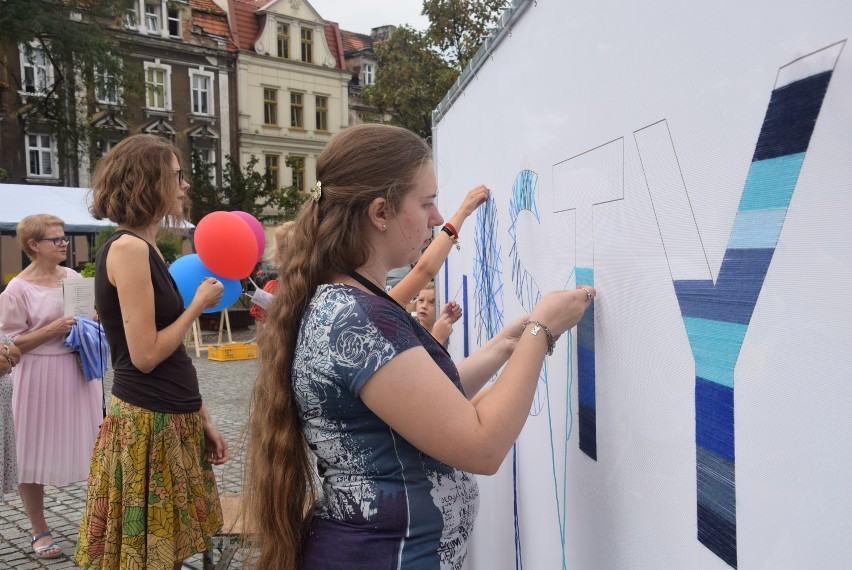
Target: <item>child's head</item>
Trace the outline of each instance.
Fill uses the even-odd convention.
[[[436,302],[434,285],[430,283],[419,293],[415,302],[415,309],[418,319],[423,327],[430,331],[437,318],[435,300]]]

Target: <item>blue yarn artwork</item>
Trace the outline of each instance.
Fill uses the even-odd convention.
[[[517,243],[516,226],[519,213],[525,210],[531,212],[539,222],[540,218],[535,196],[537,188],[538,174],[529,170],[523,170],[516,176],[509,205],[510,217],[509,235],[512,244],[510,251],[511,275],[517,297],[521,304],[527,312],[531,312],[533,308],[541,298],[541,294],[531,275],[524,267],[520,258],[520,254]],[[536,416],[541,413],[544,403],[542,397],[543,388],[546,383],[547,373],[547,364],[545,360],[534,399],[530,414]]]
[[[474,286],[474,314],[477,331],[477,342],[480,346],[496,335],[504,327],[504,310],[502,272],[500,262],[501,253],[497,240],[498,226],[496,202],[490,195],[477,211],[474,238],[475,248],[473,272]]]
[[[572,337],[569,331],[567,335],[568,352],[567,363],[568,370],[565,409],[566,413],[562,440],[554,436],[554,431],[548,377],[548,361],[544,360],[536,393],[530,415],[538,415],[544,409],[547,413],[551,459],[551,471],[554,487],[556,513],[561,544],[562,564],[563,570],[567,569],[567,561],[565,553],[566,537],[567,487],[567,450],[572,428],[571,397],[573,373]],[[513,281],[516,294],[524,309],[530,312],[541,297],[541,293],[529,272],[524,268],[517,244],[517,233],[516,226],[519,213],[524,210],[528,210],[535,216],[536,220],[540,220],[536,199],[538,175],[531,170],[523,170],[516,176],[510,201],[510,218],[511,222],[509,232],[512,244],[510,254]],[[515,525],[516,547],[516,568],[521,568],[520,554],[519,527],[517,513],[517,479],[515,479]],[[561,475],[557,474],[557,459],[556,445],[558,440],[561,445],[561,456],[565,458]],[[513,476],[517,474],[517,449],[513,454]]]
[[[578,423],[579,449],[592,459],[597,460],[595,381],[595,345],[594,314],[594,299],[577,325],[578,393]],[[594,286],[594,279],[593,268],[576,267],[576,282],[578,286],[583,285]]]
[[[734,371],[747,330],[775,250],[786,215],[837,60],[826,70],[826,49],[840,51],[835,44],[781,68],[778,81],[770,99],[741,197],[733,227],[717,279],[680,279],[673,273],[673,284],[695,363],[695,394],[698,540],[730,566],[737,568],[734,419]],[[801,73],[780,73],[793,64]],[[642,165],[648,180],[647,164]],[[782,83],[782,76],[791,80]]]

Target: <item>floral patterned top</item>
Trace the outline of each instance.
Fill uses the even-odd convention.
[[[293,370],[293,385],[305,437],[316,457],[323,488],[312,530],[303,552],[302,568],[346,569],[365,568],[424,568],[461,569],[479,503],[479,490],[474,476],[442,463],[419,451],[374,414],[358,397],[359,391],[380,367],[409,348],[423,346],[458,389],[462,390],[457,369],[448,355],[419,323],[393,302],[347,285],[321,285],[306,309],[297,342]]]

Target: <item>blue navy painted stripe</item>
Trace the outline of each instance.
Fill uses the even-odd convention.
[[[578,421],[579,435],[579,449],[592,459],[597,460],[595,420],[595,411],[582,404],[579,405]]]
[[[735,459],[734,442],[734,411],[733,388],[710,381],[700,377],[696,377],[695,402],[696,426],[696,445],[713,452],[732,463]]]
[[[798,153],[806,151],[833,71],[827,71],[797,81],[773,91],[752,161]]]
[[[462,285],[463,291],[462,295],[463,311],[462,315],[463,317],[463,353],[465,358],[469,356],[469,332],[468,313],[469,315],[468,306],[468,275],[462,275]]]
[[[736,526],[718,515],[704,505],[697,504],[698,540],[733,568],[737,568]]]
[[[719,276],[715,285],[709,280],[674,280],[675,290],[683,316],[710,319],[745,324],[749,322],[767,270],[774,252],[774,249],[728,249],[725,254]]]
[[[592,302],[577,325],[577,338],[578,346],[582,346],[594,352],[595,343],[594,314],[594,302]]]
[[[578,346],[578,398],[581,403],[587,406],[592,410],[596,410],[595,383],[594,352],[590,351],[582,346]]]
[[[725,459],[697,445],[696,450],[698,503],[704,506],[729,522],[735,525],[736,515],[736,503],[735,492],[734,463]]]

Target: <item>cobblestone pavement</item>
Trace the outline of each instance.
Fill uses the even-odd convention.
[[[71,558],[78,533],[78,527],[85,503],[86,483],[82,482],[62,487],[45,487],[45,514],[55,540],[63,549],[66,556],[51,560],[39,560],[33,556],[28,537],[29,525],[18,496],[14,493],[0,498],[0,569],[26,570],[48,568],[56,570],[78,568]],[[221,362],[208,360],[204,351],[198,359],[190,349],[198,373],[202,395],[218,428],[229,444],[231,459],[226,465],[214,467],[220,492],[236,492],[241,490],[242,468],[243,429],[247,418],[251,388],[257,373],[258,360],[249,360]],[[186,568],[202,568],[201,555],[186,561]],[[111,383],[109,371],[104,385],[108,395]],[[238,556],[229,567],[238,569],[241,565]]]

